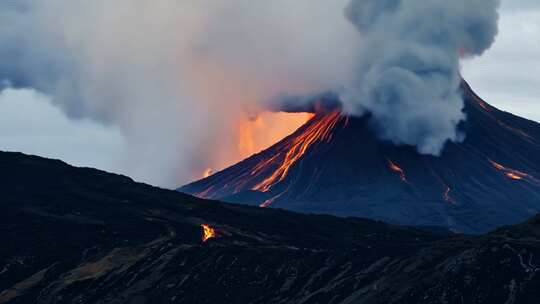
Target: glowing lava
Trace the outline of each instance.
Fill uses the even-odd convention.
[[[201,226],[203,230],[203,232],[202,241],[205,242],[212,238],[216,238],[216,234],[215,229],[210,226],[206,224],[202,224]]]
[[[505,176],[511,179],[516,180],[521,180],[525,178],[531,177],[529,174],[516,170],[509,168],[506,167],[492,160],[489,160],[493,167],[500,171],[504,173]]]
[[[404,182],[407,182],[407,180],[403,169],[393,162],[391,160],[387,159],[389,168],[392,171],[399,174],[400,175],[400,179]]]
[[[265,149],[276,143],[291,133],[311,119],[315,115],[312,113],[296,113],[274,112],[263,112],[254,117],[244,119],[238,123],[238,146],[239,158],[237,161],[241,160]]]
[[[211,168],[207,168],[203,173],[203,177],[205,178],[210,176],[211,174],[212,176],[213,170]]]
[[[283,136],[279,138],[283,141],[276,148],[271,155],[258,159],[257,163],[248,170],[237,172],[235,177],[218,186],[213,185],[209,185],[194,195],[203,198],[214,198],[217,194],[222,195],[223,189],[232,189],[227,194],[233,194],[250,189],[256,191],[267,192],[275,185],[285,179],[289,173],[290,169],[303,157],[310,147],[317,143],[329,143],[333,137],[333,130],[339,126],[344,127],[348,125],[349,117],[341,115],[341,110],[325,111],[324,109],[316,114],[310,113],[294,113],[292,114],[303,119],[310,118],[301,128],[287,137]],[[260,205],[262,207],[267,207],[283,194],[281,193],[267,200]],[[242,140],[245,147],[251,146],[250,140],[248,135],[251,131],[242,131],[246,138]],[[256,118],[252,123],[259,123]]]
[[[277,152],[274,156],[259,163],[250,175],[255,175],[275,162],[280,159],[278,167],[272,174],[253,187],[253,190],[262,191],[264,192],[269,191],[272,186],[284,180],[292,166],[305,154],[309,147],[318,142],[329,142],[332,138],[332,130],[342,119],[347,119],[341,116],[341,110],[336,110],[324,115],[322,118],[307,126],[306,130],[298,136],[292,139],[286,144],[282,150]]]

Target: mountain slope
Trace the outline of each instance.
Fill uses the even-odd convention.
[[[216,203],[134,182],[128,178],[91,169],[74,168],[61,162],[13,153],[0,153],[0,238],[0,303],[536,303],[539,296],[540,216],[521,225],[503,228],[486,236],[443,235],[412,228],[393,226],[370,220],[299,214],[277,210]],[[203,243],[201,223],[214,228],[217,236]]]
[[[459,232],[483,233],[502,225],[516,223],[540,212],[540,125],[494,108],[480,99],[464,81],[462,86],[467,120],[459,127],[467,137],[462,143],[448,143],[441,157],[419,155],[413,147],[403,146],[397,147],[377,139],[370,126],[369,117],[356,118],[339,116],[339,110],[319,112],[313,119],[290,136],[266,150],[209,177],[183,187],[178,190],[205,198],[280,208],[307,213],[324,213],[342,216],[358,216],[382,220],[393,223],[411,225],[442,226]]]

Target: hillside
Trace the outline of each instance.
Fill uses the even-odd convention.
[[[0,249],[0,303],[535,303],[539,297],[540,218],[482,236],[451,235],[404,227],[394,226],[370,220],[319,215],[304,215],[278,210],[219,203],[137,183],[128,178],[91,169],[71,167],[63,162],[15,153],[0,152],[0,236],[4,242]],[[204,242],[202,224],[215,229],[216,236]]]

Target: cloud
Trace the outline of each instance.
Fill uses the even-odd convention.
[[[117,166],[122,158],[124,143],[123,138],[118,129],[106,127],[98,123],[88,120],[82,120],[74,121],[67,118],[58,107],[53,106],[47,97],[32,90],[20,90],[6,89],[0,95],[0,149],[4,151],[15,151],[61,159],[75,165],[102,168],[119,172],[123,171]]]
[[[540,99],[540,39],[540,2],[536,9],[530,10],[515,9],[509,10],[503,8],[500,24],[501,30],[496,43],[484,56],[475,60],[467,60],[463,62],[463,74],[478,94],[497,107],[540,122],[540,110],[538,106]]]
[[[321,92],[333,91],[339,93],[348,112],[354,115],[373,114],[373,126],[382,138],[398,144],[416,145],[421,153],[439,154],[446,140],[461,140],[454,126],[464,118],[459,91],[459,50],[465,51],[470,56],[482,54],[491,44],[496,33],[497,0],[426,1],[414,0],[297,0],[252,1],[248,0],[213,1],[188,0],[176,1],[116,0],[73,1],[69,0],[5,0],[0,2],[0,85],[4,88],[30,88],[45,96],[73,119],[89,119],[119,130],[126,142],[124,160],[119,163],[123,171],[144,181],[166,186],[175,186],[191,179],[208,167],[214,167],[239,152],[234,132],[238,120],[275,105],[276,96],[289,96],[289,101]]]
[[[526,11],[534,9],[539,9],[540,7],[540,3],[536,0],[502,0],[502,7],[501,5],[502,10],[509,11]]]
[[[0,79],[5,87],[32,88],[46,95],[72,119],[86,118],[119,128],[129,145],[126,155],[126,169],[135,177],[144,171],[145,181],[170,186],[185,182],[206,168],[239,152],[233,130],[238,119],[265,107],[266,101],[283,92],[295,94],[337,86],[346,78],[355,56],[356,32],[342,16],[346,1],[306,0],[292,2],[284,0],[254,2],[246,0],[211,2],[195,0],[149,2],[145,0],[91,1],[53,0],[47,2],[36,0],[0,1]]]
[[[460,89],[460,56],[479,56],[492,46],[497,33],[498,11],[499,1],[493,0],[424,1],[420,0],[353,0],[347,8],[346,12],[349,19],[358,29],[362,36],[362,44],[355,80],[347,86],[342,96],[346,108],[349,113],[360,115],[366,112],[372,113],[372,122],[381,137],[396,144],[406,144],[416,146],[420,153],[439,155],[447,141],[459,141],[464,137],[458,133],[456,125],[466,118],[462,112],[463,104]]]

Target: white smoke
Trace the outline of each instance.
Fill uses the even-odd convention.
[[[241,0],[213,1],[187,0],[113,0],[74,1],[70,0],[1,0],[0,5],[0,91],[3,83],[16,88],[32,88],[48,96],[72,118],[89,118],[100,122],[119,126],[127,140],[130,152],[121,166],[131,176],[160,185],[175,186],[201,175],[205,168],[220,165],[222,161],[237,153],[237,139],[232,131],[240,117],[265,107],[265,101],[283,92],[299,94],[338,86],[349,78],[357,42],[356,32],[343,17],[343,9],[347,1],[305,0],[292,1],[286,0],[261,1]]]
[[[347,85],[342,96],[345,108],[351,114],[362,114],[369,111],[373,116],[372,123],[382,138],[397,144],[415,145],[420,153],[439,155],[447,141],[458,141],[464,138],[458,133],[457,124],[466,118],[462,112],[463,104],[460,88],[460,57],[480,55],[491,46],[497,33],[499,0],[352,0],[346,10],[347,17],[355,25],[362,35],[362,46],[359,53],[355,80]]]
[[[119,127],[129,144],[130,152],[123,165],[130,175],[153,183],[170,186],[181,184],[206,168],[236,152],[236,140],[229,132],[239,117],[268,107],[267,102],[284,93],[290,96],[333,90],[340,92],[346,110],[353,114],[373,113],[373,124],[381,137],[395,143],[416,145],[422,153],[439,154],[446,140],[458,140],[455,125],[463,118],[459,86],[459,50],[463,48],[470,55],[479,55],[492,43],[496,28],[498,2],[494,0],[370,0],[276,0],[268,1],[234,0],[222,1],[178,0],[103,0],[83,1],[61,0],[1,0],[0,5],[0,87],[32,88],[48,96],[72,118],[88,118]]]

